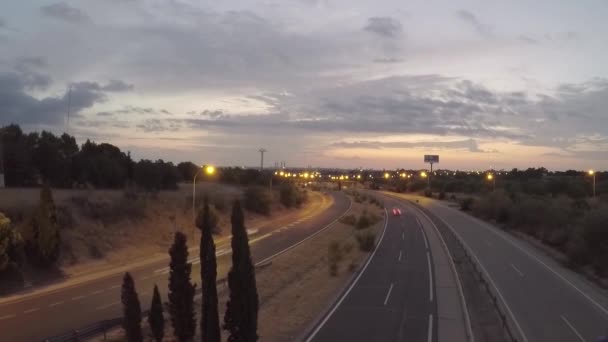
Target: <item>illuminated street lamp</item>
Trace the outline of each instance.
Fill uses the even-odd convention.
[[[202,171],[208,175],[213,175],[215,172],[215,167],[211,165],[205,165],[198,169],[198,170],[193,179],[193,196],[192,200],[193,218],[194,222],[196,219],[196,179],[199,173]],[[194,227],[193,229],[193,238],[194,236]]]
[[[389,173],[385,173],[384,176],[387,180],[390,176]]]
[[[496,181],[495,177],[492,173],[488,173],[486,179],[487,177],[487,180],[492,182],[493,186],[493,192],[495,189],[495,185]]]
[[[593,196],[595,199],[596,193],[596,180],[595,171],[593,170],[589,170],[588,173],[592,178],[593,186]]]
[[[420,175],[422,178],[426,178],[428,176],[426,172],[424,171],[423,170],[420,174]]]

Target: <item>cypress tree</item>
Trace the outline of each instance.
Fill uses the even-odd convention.
[[[161,298],[158,289],[157,285],[155,283],[153,294],[153,296],[148,317],[148,322],[154,338],[156,342],[161,342],[164,336],[164,323],[163,310]]]
[[[180,232],[176,232],[174,238],[174,242],[169,251],[171,259],[170,264],[169,291],[169,309],[175,337],[181,342],[189,341],[194,335],[195,331],[195,317],[194,313],[193,300],[195,289],[195,285],[191,283],[190,278],[192,264],[188,262],[188,254],[186,236]]]
[[[26,247],[27,255],[33,263],[39,266],[46,267],[52,265],[59,258],[60,235],[57,221],[56,212],[51,190],[46,182],[42,188],[40,194],[40,203],[32,222],[32,229],[31,234],[26,240]]]
[[[252,342],[257,341],[257,317],[259,304],[255,278],[255,270],[252,262],[247,233],[244,224],[244,219],[242,209],[238,200],[234,202],[231,219],[232,223],[232,237],[231,241],[232,253],[232,267],[229,272],[228,277],[228,282],[230,293],[224,320],[224,329],[228,330],[230,334],[228,340],[230,342]]]
[[[132,342],[142,342],[143,340],[141,328],[141,310],[133,279],[128,271],[123,277],[123,281],[121,295],[121,301],[123,305],[123,327],[126,334],[127,341]]]
[[[215,250],[215,245],[212,233],[212,224],[210,214],[208,200],[205,198],[204,206],[202,212],[202,217],[200,221],[196,220],[201,223],[200,227],[202,231],[200,243],[201,276],[202,296],[201,335],[201,342],[220,342],[221,340],[218,306],[218,298],[216,285],[217,273],[217,264]]]

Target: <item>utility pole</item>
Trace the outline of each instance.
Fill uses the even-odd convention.
[[[260,171],[264,170],[263,169],[264,161],[264,153],[268,151],[264,148],[260,148],[259,151],[261,155],[261,160]]]

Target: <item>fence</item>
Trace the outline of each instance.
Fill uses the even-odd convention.
[[[413,203],[429,217],[441,232],[446,241],[450,241],[451,247],[460,248],[469,264],[473,266],[472,268],[483,285],[499,315],[503,327],[507,334],[509,339],[514,342],[528,342],[520,329],[503,297],[486,270],[476,256],[453,229],[450,225],[430,212],[429,210],[416,203]],[[455,247],[453,243],[457,243]]]

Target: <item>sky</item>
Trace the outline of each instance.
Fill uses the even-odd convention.
[[[0,6],[0,125],[18,123],[25,131],[44,130],[75,135],[79,144],[87,140],[109,142],[139,158],[194,162],[202,164],[252,166],[259,164],[258,148],[266,148],[265,165],[283,161],[289,166],[359,168],[424,168],[423,154],[439,154],[441,169],[505,169],[543,166],[555,170],[578,169],[608,169],[608,20],[608,1],[538,1],[268,0],[233,1],[139,0],[32,1],[5,1]]]

